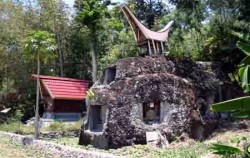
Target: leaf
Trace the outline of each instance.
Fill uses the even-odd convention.
[[[248,34],[244,34],[232,31],[232,34],[242,40],[249,43],[250,41],[250,36]]]
[[[250,111],[250,96],[245,96],[247,97],[243,97],[230,100],[214,104],[212,104],[210,109],[215,112],[227,112],[244,111]]]
[[[242,66],[246,65],[250,65],[250,56],[246,56],[241,62],[240,65]]]
[[[249,80],[249,66],[248,64],[245,68],[244,73],[243,71],[243,75],[241,81],[242,83],[242,87],[245,93],[248,93],[250,91]]]
[[[248,56],[250,56],[250,44],[245,42],[239,41],[237,43],[237,47],[241,50]]]
[[[236,32],[232,31],[232,34],[237,37],[244,40],[243,38],[243,34]]]
[[[230,115],[234,118],[241,119],[246,119],[250,118],[250,111],[238,111],[231,114],[233,115]]]
[[[239,148],[231,146],[219,144],[212,144],[212,147],[211,145],[210,150],[212,150],[214,154],[223,155],[227,156],[230,155],[239,155],[243,154],[243,151]]]
[[[234,74],[233,73],[229,73],[228,75],[231,81],[234,82],[236,80]]]
[[[242,68],[241,66],[238,70],[238,75],[240,80],[244,79],[243,78],[244,72],[246,67],[244,65]]]

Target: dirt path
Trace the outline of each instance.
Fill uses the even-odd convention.
[[[35,158],[52,158],[56,157],[41,150],[37,150],[33,148],[29,147],[25,147],[9,140],[4,138],[0,138],[0,158]]]

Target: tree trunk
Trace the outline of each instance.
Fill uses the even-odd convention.
[[[61,38],[58,32],[57,35],[58,47],[59,57],[60,71],[60,75],[62,78],[64,74],[63,73],[63,53],[61,41]]]
[[[35,139],[38,139],[39,135],[39,96],[40,94],[39,95],[40,90],[39,92],[40,84],[40,77],[39,79],[40,75],[40,60],[39,55],[38,53],[37,62],[37,88],[36,97],[36,101],[35,116]]]
[[[97,51],[97,47],[96,42],[94,39],[93,41],[91,54],[92,60],[92,82],[94,83],[97,79],[97,53],[98,55]]]

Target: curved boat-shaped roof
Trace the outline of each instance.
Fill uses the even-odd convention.
[[[173,23],[173,21],[170,21],[163,29],[156,32],[150,30],[141,23],[134,15],[126,5],[123,5],[121,8],[126,17],[134,31],[135,33],[137,28],[138,27],[148,41],[149,39],[158,41],[162,42],[166,42],[168,38],[168,35],[171,27]],[[139,39],[136,40],[139,41]]]

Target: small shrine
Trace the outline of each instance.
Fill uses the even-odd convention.
[[[81,80],[61,77],[43,76],[39,76],[40,84],[41,99],[43,103],[44,112],[42,118],[45,119],[51,119],[59,121],[76,121],[80,119],[82,113],[86,112],[86,104],[85,106],[86,93],[89,87],[90,82],[85,80]],[[32,75],[33,78],[36,79],[38,78],[37,75]]]

